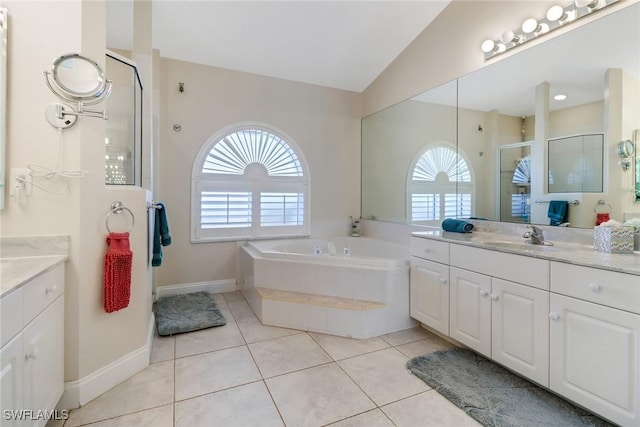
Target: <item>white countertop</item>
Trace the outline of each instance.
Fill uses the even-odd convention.
[[[592,245],[580,244],[561,241],[553,242],[553,246],[539,245],[533,245],[516,236],[484,232],[458,233],[436,229],[427,231],[413,232],[412,236],[492,250],[561,262],[631,274],[640,275],[640,253],[622,254],[607,253],[594,250]]]
[[[0,298],[17,289],[29,281],[63,263],[68,259],[69,247],[69,235],[52,235],[50,236],[34,236],[4,237],[0,238]]]
[[[65,262],[68,257],[64,255],[53,255],[49,256],[18,257],[10,258],[0,258],[0,298],[23,285],[29,281],[43,273],[48,271]]]

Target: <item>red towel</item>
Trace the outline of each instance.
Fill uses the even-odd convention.
[[[133,253],[130,249],[129,240],[129,232],[123,233],[110,233],[106,240],[109,247],[108,251],[105,257],[104,276],[104,306],[105,312],[110,313],[127,307],[129,303]]]

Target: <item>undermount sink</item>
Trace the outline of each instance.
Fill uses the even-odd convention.
[[[497,247],[525,249],[530,250],[546,250],[554,247],[552,244],[535,244],[525,241],[501,241],[489,241],[485,243],[488,245],[497,246]]]
[[[506,240],[502,239],[480,238],[472,238],[471,241],[477,243],[484,245],[507,249],[521,250],[532,251],[543,251],[554,250],[554,246],[549,242],[542,244],[532,244],[531,242],[523,240]]]

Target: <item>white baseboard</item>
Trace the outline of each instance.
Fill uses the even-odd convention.
[[[166,286],[156,286],[156,299],[161,297],[203,291],[213,293],[232,292],[236,290],[236,279],[224,279],[224,280],[190,283]]]
[[[84,405],[102,394],[145,368],[149,366],[151,348],[155,331],[155,322],[154,315],[152,312],[148,326],[147,341],[145,345],[124,356],[108,365],[101,368],[87,376],[79,380],[65,382],[63,395],[57,405],[57,409],[73,409]]]

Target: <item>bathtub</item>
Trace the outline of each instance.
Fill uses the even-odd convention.
[[[375,268],[387,268],[400,267],[409,265],[409,251],[408,247],[375,239],[360,237],[336,237],[329,239],[304,239],[257,241],[248,243],[248,245],[256,249],[263,258],[288,260],[312,263],[352,266],[361,266]]]
[[[337,237],[329,239],[299,239],[258,241],[250,242],[240,248],[239,257],[241,290],[263,324],[312,331],[357,338],[368,338],[412,327],[417,324],[409,316],[409,247],[380,240],[361,237]]]

